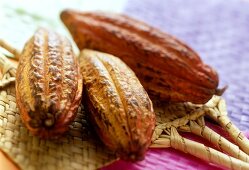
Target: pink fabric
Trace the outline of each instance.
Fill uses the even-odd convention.
[[[171,148],[168,148],[164,149],[149,149],[146,155],[144,160],[139,162],[133,163],[128,162],[121,160],[117,161],[106,167],[102,168],[102,170],[145,170],[158,170],[162,169],[169,170],[194,170],[198,169],[203,170],[223,170],[226,168],[216,166],[212,164],[210,164],[200,159],[185,153],[175,150]],[[187,133],[183,134],[180,134],[185,137],[202,143],[208,146],[209,146],[213,147],[209,143],[205,141],[200,137]],[[210,123],[207,123],[208,126],[223,136],[229,139],[228,135],[219,127]],[[248,138],[249,136],[249,131],[246,131],[245,134]]]

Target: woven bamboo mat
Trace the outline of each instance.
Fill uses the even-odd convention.
[[[38,169],[44,170],[63,169],[73,169],[77,170],[84,169],[95,169],[100,168],[107,164],[116,160],[115,154],[110,152],[101,142],[93,130],[95,128],[90,123],[88,119],[88,115],[83,106],[79,107],[76,119],[69,127],[69,131],[59,138],[51,140],[43,140],[29,133],[21,121],[19,113],[16,105],[15,90],[15,67],[2,55],[0,58],[0,66],[4,75],[0,81],[0,149],[6,153],[10,159],[14,161],[21,169],[33,170]],[[155,131],[152,137],[152,143],[151,147],[158,148],[166,148],[171,147],[177,150],[194,155],[212,163],[219,164],[223,166],[239,168],[240,167],[249,168],[249,157],[245,152],[249,153],[249,148],[248,141],[232,123],[227,116],[225,101],[218,96],[214,96],[209,102],[204,105],[195,105],[191,103],[180,103],[176,104],[164,103],[157,101],[153,102],[157,121]],[[217,122],[227,131],[235,143],[240,146],[241,150],[236,146],[222,137],[207,126],[206,127],[205,114]],[[212,148],[180,136],[179,132],[185,132],[192,133],[205,139],[210,142],[219,150],[228,153],[231,157],[215,150]]]
[[[93,126],[89,122],[87,114],[83,106],[79,107],[76,119],[74,121],[70,126],[69,131],[60,138],[51,140],[43,140],[31,135],[21,122],[16,104],[15,93],[15,88],[13,78],[8,70],[13,67],[10,64],[5,62],[3,68],[5,73],[0,82],[0,149],[4,151],[21,169],[29,170],[42,169],[40,170],[69,169],[77,170],[84,169],[96,169],[116,160],[117,158],[107,149],[102,144],[93,130]],[[206,106],[198,105],[194,105],[190,103],[168,104],[154,101],[154,107],[157,118],[157,127],[153,136],[153,144],[157,145],[166,140],[166,147],[172,147],[179,150],[185,145],[185,141],[181,144],[181,140],[187,140],[180,137],[176,130],[190,132],[193,130],[193,133],[202,136],[201,130],[194,130],[195,129],[202,128],[205,126],[204,115]],[[191,145],[188,147],[192,147],[188,152],[207,154],[208,155],[210,153],[204,153],[206,147],[200,145],[204,150],[198,150],[199,147],[194,147],[195,144],[189,141]],[[212,108],[217,105],[212,102],[210,106],[207,105],[208,108]],[[226,159],[230,161],[231,157]],[[11,83],[6,86],[9,81]],[[215,97],[212,101],[216,101]],[[171,133],[167,131],[171,129]],[[226,145],[230,148],[232,146]],[[216,156],[223,157],[222,155]]]

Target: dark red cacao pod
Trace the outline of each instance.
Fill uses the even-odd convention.
[[[155,98],[172,102],[182,102],[205,103],[217,92],[218,78],[217,72],[209,66],[203,63],[199,56],[194,51],[181,41],[170,35],[148,25],[142,22],[121,14],[106,13],[100,12],[79,12],[70,10],[66,10],[61,13],[61,19],[69,30],[80,50],[81,49],[88,48],[97,50],[112,54],[122,59],[136,74],[142,84],[149,94]]]

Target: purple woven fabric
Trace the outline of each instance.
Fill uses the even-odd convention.
[[[218,72],[220,77],[220,86],[228,85],[229,87],[224,96],[227,102],[229,114],[235,124],[242,130],[249,129],[249,56],[249,1],[245,0],[186,0],[130,0],[126,8],[125,13],[142,20],[164,31],[172,34],[185,42],[196,51],[197,51],[205,63],[212,65]]]
[[[130,0],[124,12],[129,15],[142,20],[171,34],[174,35],[188,44],[200,55],[204,62],[212,66],[218,71],[220,78],[220,86],[228,85],[229,87],[224,96],[227,102],[229,115],[234,123],[242,130],[249,130],[249,124],[249,61],[249,0],[242,0]],[[174,170],[197,169],[205,170],[212,169],[222,169],[206,163],[198,159],[172,149],[149,150],[144,161],[132,164],[122,161],[117,162],[105,169],[129,169],[133,170],[148,169],[170,169]]]

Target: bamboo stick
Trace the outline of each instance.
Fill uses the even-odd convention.
[[[11,76],[15,77],[16,75],[16,67],[9,61],[7,57],[6,57],[2,54],[0,52],[0,67],[3,75],[7,73],[8,71],[11,75]]]
[[[231,121],[227,115],[226,106],[224,99],[220,99],[217,105],[218,109],[210,108],[208,108],[206,113],[210,118],[214,120],[229,133],[229,135],[231,138],[235,143],[237,145],[246,153],[249,154],[249,141],[244,135]]]
[[[159,138],[153,142],[150,146],[150,148],[167,148],[171,147],[170,140],[171,139],[163,138]]]
[[[1,79],[0,82],[0,88],[4,88],[5,87],[12,83],[15,83],[15,78],[13,77],[11,77],[7,79]]]
[[[217,148],[222,151],[236,158],[246,162],[249,162],[249,157],[246,153],[241,150],[240,150],[238,146],[232,143],[205,125],[203,126],[198,125],[195,121],[190,121],[190,130],[192,133],[202,137],[207,140],[211,143]]]
[[[227,155],[212,148],[206,146],[200,143],[190,140],[179,135],[179,134],[176,129],[177,128],[172,127],[170,128],[171,134],[169,135],[164,135],[164,137],[159,137],[158,139],[154,141],[150,148],[166,148],[171,147],[175,149],[192,155],[205,161],[228,168],[234,170],[244,170],[249,169],[249,163],[240,160],[233,157]]]
[[[221,98],[218,96],[215,95],[204,105],[209,108],[213,108],[217,106]]]
[[[7,50],[8,51],[12,54],[13,54],[14,58],[12,58],[18,61],[19,60],[19,56],[20,54],[18,50],[14,48],[4,41],[0,39],[0,47],[2,47],[2,48]]]

